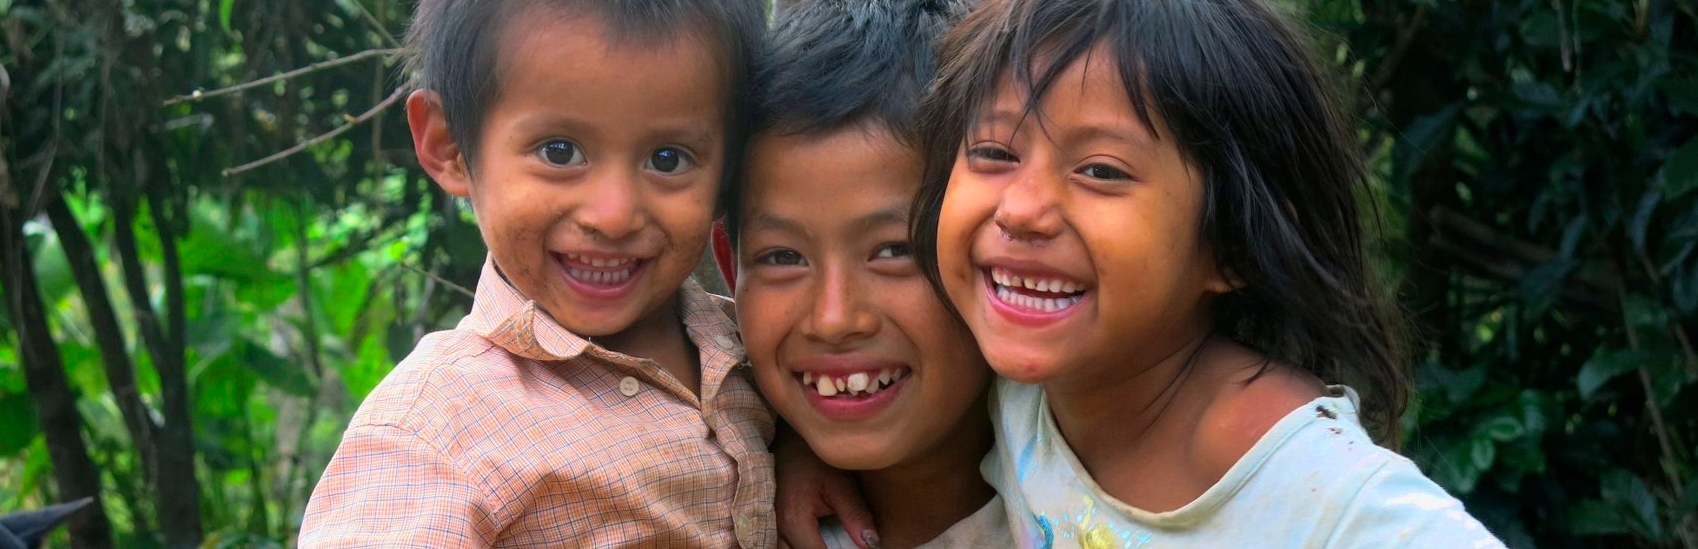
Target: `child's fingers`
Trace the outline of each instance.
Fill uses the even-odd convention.
[[[822,494],[829,514],[836,515],[846,531],[850,533],[857,545],[863,549],[878,549],[879,541],[871,514],[866,507],[862,496],[846,475],[825,480],[832,481],[821,484]]]

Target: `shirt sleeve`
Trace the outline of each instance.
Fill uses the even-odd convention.
[[[484,548],[492,545],[499,530],[494,513],[483,492],[451,460],[412,431],[390,425],[365,425],[350,428],[315,489],[305,511],[299,543],[301,549],[378,547],[445,548]]]
[[[1506,546],[1465,510],[1462,503],[1424,475],[1409,461],[1399,460],[1388,463],[1369,478],[1357,494],[1346,506],[1338,524],[1326,547],[1332,549],[1428,548],[1441,549],[1502,549]]]

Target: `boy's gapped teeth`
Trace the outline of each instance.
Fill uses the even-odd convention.
[[[906,368],[888,368],[875,371],[856,372],[851,374],[835,376],[804,371],[799,378],[802,384],[817,391],[820,396],[833,397],[840,395],[855,397],[875,394],[904,377],[907,372]]]

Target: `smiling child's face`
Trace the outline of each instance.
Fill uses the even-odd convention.
[[[961,420],[967,414],[986,414],[973,406],[985,389],[989,372],[968,333],[947,311],[921,275],[909,251],[907,223],[910,200],[921,174],[920,155],[880,130],[849,128],[823,136],[761,135],[751,144],[744,226],[739,236],[738,314],[744,342],[760,388],[770,403],[829,465],[848,470],[882,469],[933,451],[980,424]]]
[[[547,14],[538,18],[515,15],[502,31],[498,92],[485,117],[482,142],[469,175],[463,166],[432,174],[449,193],[470,197],[491,256],[509,282],[573,333],[585,336],[613,336],[645,322],[663,321],[672,311],[665,306],[694,267],[707,239],[725,155],[723,60],[690,35],[652,44],[616,37],[597,16]]]
[[[980,343],[988,362],[1001,375],[1020,382],[1092,381],[1095,376],[1125,374],[1122,364],[1152,364],[1196,340],[1207,329],[1206,296],[1228,290],[1198,232],[1204,190],[1196,172],[1189,168],[1171,136],[1160,135],[1142,123],[1133,109],[1110,53],[1100,47],[1062,72],[1032,115],[1026,115],[1027,93],[1007,77],[977,116],[954,165],[940,212],[937,251],[941,277],[949,296]]]

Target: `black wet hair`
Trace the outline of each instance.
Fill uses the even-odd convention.
[[[728,146],[726,181],[744,133],[748,109],[746,91],[754,59],[764,35],[766,0],[420,0],[405,40],[408,72],[414,76],[414,84],[435,93],[442,106],[451,136],[468,163],[475,163],[483,134],[484,117],[500,93],[500,62],[501,38],[513,18],[533,16],[538,9],[553,14],[593,16],[609,28],[614,39],[640,44],[663,43],[688,35],[719,49],[726,89],[702,91],[726,93],[727,138]]]
[[[916,148],[922,144],[918,108],[936,68],[935,50],[947,27],[970,6],[966,0],[804,0],[777,14],[766,48],[756,63],[752,133],[778,132],[787,135],[816,136],[854,127],[890,133],[899,143]],[[735,246],[742,214],[740,207],[743,181],[738,177],[727,190],[726,231]]]
[[[1006,78],[1029,91],[1027,110],[1032,113],[1063,70],[1098,51],[1111,56],[1132,108],[1159,139],[1171,139],[1202,181],[1205,196],[1198,229],[1223,276],[1241,286],[1213,301],[1210,312],[1215,332],[1260,351],[1268,358],[1261,373],[1278,361],[1307,369],[1329,383],[1348,383],[1362,392],[1364,424],[1386,445],[1398,445],[1398,422],[1409,394],[1404,372],[1405,324],[1367,258],[1364,221],[1378,218],[1358,211],[1370,193],[1360,148],[1333,93],[1334,77],[1316,57],[1313,41],[1266,0],[987,0],[950,31],[941,48],[939,74],[923,111],[926,125],[926,176],[917,197],[912,225],[917,257],[935,288],[941,289],[936,257],[937,224],[952,165],[977,116]]]

